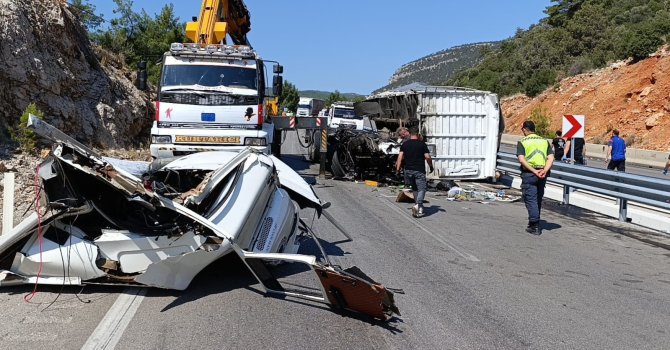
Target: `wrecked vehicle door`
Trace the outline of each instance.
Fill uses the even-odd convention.
[[[183,290],[202,269],[228,253],[237,253],[263,285],[272,278],[258,273],[263,267],[282,262],[298,262],[306,265],[322,283],[320,297],[291,292],[285,295],[325,302],[338,308],[363,312],[383,320],[397,312],[392,293],[371,279],[317,261],[316,257],[297,254],[301,242],[310,238],[318,244],[313,233],[299,218],[300,208],[312,208],[320,214],[323,208],[311,187],[293,170],[276,158],[258,153],[249,148],[238,152],[219,151],[197,153],[175,159],[150,163],[121,161],[102,157],[41,120],[31,117],[28,124],[40,135],[56,142],[51,155],[36,169],[41,182],[35,213],[7,234],[0,237],[0,286],[29,283],[66,285],[97,284],[138,285]],[[284,289],[266,288],[267,292],[283,294]],[[333,286],[334,281],[351,281],[344,286]],[[359,295],[368,295],[361,307]]]

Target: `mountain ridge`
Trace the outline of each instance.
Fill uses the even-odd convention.
[[[388,84],[372,92],[374,94],[384,91],[391,90],[398,87],[413,83],[420,83],[426,85],[442,85],[457,74],[475,66],[480,62],[483,55],[489,50],[496,50],[502,42],[498,41],[482,42],[459,45],[430,54],[404,64],[396,70],[389,80]]]

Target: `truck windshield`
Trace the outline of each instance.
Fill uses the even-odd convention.
[[[303,109],[309,109],[310,107],[310,105],[300,104],[299,103],[298,108]]]
[[[333,116],[334,118],[355,119],[360,119],[355,117],[354,110],[352,109],[334,108]]]
[[[257,78],[256,69],[226,66],[183,65],[166,65],[164,69],[161,86],[187,86],[198,85],[212,87],[224,86],[234,88],[257,89]]]

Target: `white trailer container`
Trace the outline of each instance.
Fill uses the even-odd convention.
[[[497,94],[489,92],[458,88],[438,87],[428,87],[423,91],[419,93],[419,106],[417,110],[417,115],[421,132],[432,153],[435,172],[428,177],[437,178],[464,179],[486,179],[495,177],[497,153],[504,124]]]
[[[430,149],[434,164],[435,172],[427,174],[429,179],[490,179],[495,177],[497,153],[504,124],[497,95],[491,92],[455,87],[424,87],[407,91],[386,92],[367,98],[371,102],[377,102],[377,106],[365,106],[372,120],[387,121],[395,119],[406,126],[418,126],[419,130]]]

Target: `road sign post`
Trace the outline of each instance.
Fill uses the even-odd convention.
[[[574,162],[574,155],[575,145],[574,138],[584,138],[585,122],[585,115],[564,115],[562,123],[562,130],[563,136],[566,140],[570,139],[570,157]]]

